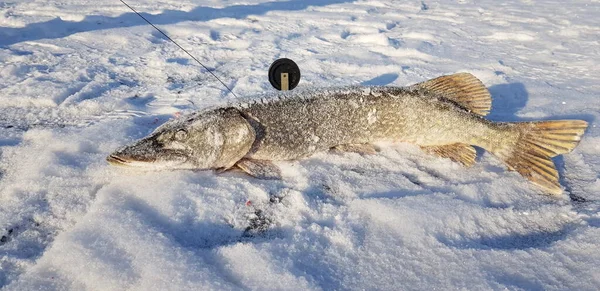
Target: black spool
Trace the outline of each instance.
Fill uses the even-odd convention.
[[[288,82],[289,90],[293,89],[297,86],[299,82],[301,77],[300,70],[297,64],[293,61],[289,59],[285,58],[281,58],[272,63],[269,69],[269,81],[273,87],[278,90],[282,90],[281,76],[284,72],[288,74]]]

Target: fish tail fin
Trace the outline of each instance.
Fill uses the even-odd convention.
[[[558,120],[556,121],[526,122],[514,124],[521,135],[512,149],[495,152],[494,154],[498,156],[508,165],[510,170],[514,170],[520,173],[524,177],[536,184],[551,194],[556,195],[562,194],[562,189],[559,183],[559,175],[551,158],[572,151],[580,141],[582,135],[587,127],[587,122],[580,120]]]

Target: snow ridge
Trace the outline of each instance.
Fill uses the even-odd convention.
[[[490,119],[500,121],[552,119],[583,119],[591,124],[575,151],[556,160],[566,192],[560,200],[541,195],[516,173],[507,172],[501,162],[484,152],[470,169],[432,156],[411,145],[382,146],[378,155],[322,153],[301,161],[278,163],[285,177],[284,181],[260,181],[233,171],[219,175],[208,171],[140,171],[110,167],[104,157],[114,149],[146,135],[161,124],[181,114],[239,102],[209,75],[117,1],[49,1],[0,2],[0,281],[1,290],[220,290],[243,289],[278,290],[409,290],[422,289],[597,290],[600,283],[597,268],[600,264],[600,132],[595,124],[600,116],[598,35],[600,3],[592,1],[408,1],[264,0],[154,1],[138,0],[130,3],[210,68],[239,95],[255,101],[272,91],[265,75],[274,58],[289,57],[299,64],[304,78],[291,95],[316,88],[355,86],[405,86],[443,75],[459,72],[473,73],[489,88],[493,98]]]

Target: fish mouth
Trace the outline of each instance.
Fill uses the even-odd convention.
[[[158,157],[155,155],[147,154],[143,155],[135,154],[130,154],[118,151],[107,156],[106,161],[111,165],[138,168],[179,168],[183,166],[188,166],[186,157],[184,154],[174,151],[163,151],[169,154],[169,159]]]
[[[121,166],[146,166],[151,163],[156,162],[159,151],[157,150],[158,146],[153,139],[146,138],[139,141],[132,145],[124,146],[116,150],[106,157],[107,162],[112,165]]]
[[[145,138],[133,144],[134,145],[125,146],[116,150],[106,157],[107,162],[112,165],[142,168],[179,168],[183,164],[187,162],[189,154],[181,150],[177,149],[164,148],[164,146],[156,141],[152,138]]]
[[[156,161],[154,159],[150,159],[146,157],[130,157],[122,155],[114,154],[115,153],[108,155],[106,159],[111,165],[122,166],[134,166],[134,164],[149,164]]]
[[[112,154],[105,159],[107,160],[109,164],[119,166],[130,166],[130,163],[134,161],[132,160],[128,160],[122,157]]]

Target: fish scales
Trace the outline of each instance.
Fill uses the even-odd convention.
[[[423,146],[451,144],[461,142],[482,146],[495,143],[494,137],[502,134],[504,125],[493,123],[469,112],[462,107],[442,97],[400,87],[348,87],[327,90],[325,94],[317,91],[301,92],[289,95],[283,100],[274,99],[264,102],[258,102],[239,109],[257,122],[255,130],[261,133],[248,157],[257,159],[282,160],[297,159],[343,144],[360,144],[384,141],[389,142],[408,142]]]
[[[271,161],[297,159],[330,149],[368,153],[377,153],[371,144],[379,142],[408,142],[418,145],[426,152],[470,166],[475,163],[476,152],[473,146],[479,146],[505,162],[509,170],[514,170],[549,194],[557,195],[562,193],[558,173],[551,158],[571,151],[579,142],[587,126],[584,120],[560,120],[529,122],[493,122],[483,118],[491,110],[491,94],[479,79],[469,73],[459,73],[433,79],[407,87],[380,86],[370,87],[355,86],[331,89],[298,90],[265,97],[258,101],[197,112],[165,123],[147,137],[117,150],[106,158],[113,165],[181,169],[214,169],[220,172],[234,168],[238,168],[253,176],[266,179],[281,179],[281,172]]]

